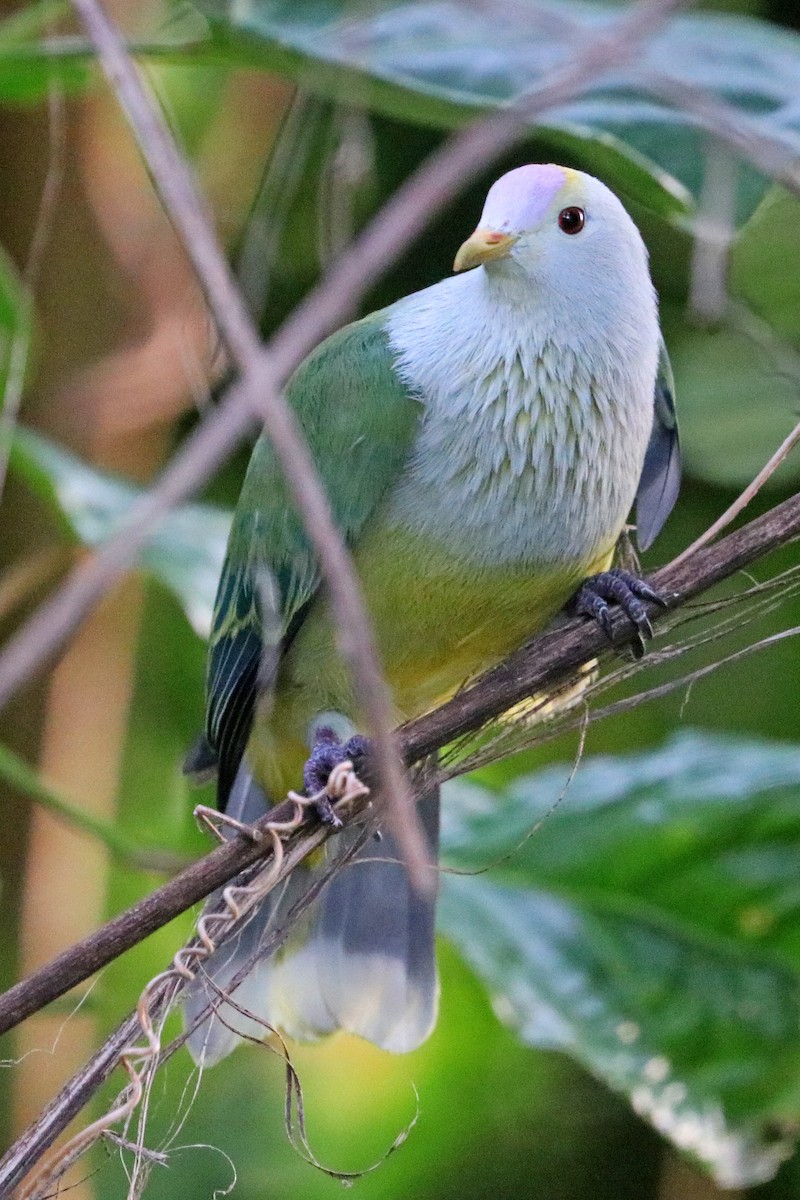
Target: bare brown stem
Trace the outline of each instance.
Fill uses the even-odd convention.
[[[81,1071],[69,1080],[36,1121],[21,1136],[0,1162],[0,1200],[12,1194],[21,1180],[28,1177],[37,1162],[115,1069],[126,1046],[135,1041],[141,1033],[139,1008],[128,1015]],[[309,881],[309,888],[290,909],[282,926],[273,930],[262,951],[267,955],[280,945],[296,922],[314,901],[328,881],[359,849],[367,832],[366,827],[361,838],[356,838],[345,854],[320,875]],[[174,989],[170,981],[165,978],[150,992],[149,1007],[151,1018],[157,1021],[171,999]],[[309,852],[308,838],[301,838],[293,849],[287,846],[285,860],[287,873],[295,868]],[[63,1164],[49,1158],[42,1164],[41,1177],[57,1172]],[[166,1059],[183,1043],[183,1037],[179,1037],[159,1055],[159,1061]],[[315,830],[311,834],[315,838],[312,849],[321,845],[325,831]],[[354,802],[350,815],[355,817],[362,807]],[[240,981],[238,975],[228,986],[233,991]],[[277,811],[293,807],[289,803]],[[198,1023],[205,1015],[199,1014]],[[58,1151],[54,1158],[61,1159]]]
[[[70,989],[262,857],[265,849],[240,836],[212,851],[97,931],[0,996],[0,1034],[5,1032]],[[528,696],[554,688],[580,666],[608,648],[605,637],[597,627],[578,619],[534,639],[443,705],[402,727],[397,734],[405,763],[412,765],[503,713]],[[800,535],[800,493],[715,544],[657,571],[652,581],[669,598],[672,610]],[[317,848],[327,835],[327,830],[304,825],[294,838],[302,839],[308,853]],[[629,639],[632,627],[620,612],[614,623],[615,644]],[[292,806],[286,803],[271,811],[263,822],[288,819]],[[651,608],[651,617],[656,623],[664,610]]]

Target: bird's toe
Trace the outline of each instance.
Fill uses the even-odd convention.
[[[303,779],[306,795],[315,798],[314,807],[320,822],[338,829],[343,823],[336,813],[327,790],[331,774],[343,762],[352,762],[354,774],[360,779],[368,758],[370,744],[368,739],[358,734],[343,742],[339,741],[334,731],[325,726],[317,730],[311,753],[304,766]]]
[[[586,579],[576,594],[572,610],[578,615],[584,615],[596,621],[609,639],[613,640],[613,628],[609,606],[610,603],[617,603],[636,628],[638,640],[633,644],[634,653],[639,658],[644,651],[645,642],[653,637],[654,632],[646,607],[646,601],[667,608],[668,601],[641,578],[622,568],[614,568]]]

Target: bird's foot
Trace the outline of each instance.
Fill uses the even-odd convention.
[[[617,603],[636,628],[637,636],[631,647],[636,658],[642,657],[645,649],[645,642],[653,637],[653,630],[644,601],[652,602],[662,607],[668,607],[667,600],[642,579],[636,575],[622,568],[614,568],[586,579],[573,599],[571,608],[575,614],[589,617],[598,623],[610,641],[613,641],[613,625],[608,602]]]
[[[321,823],[337,828],[343,824],[334,807],[334,801],[351,798],[368,790],[359,776],[365,767],[370,748],[369,740],[361,735],[355,735],[343,743],[339,741],[334,731],[326,726],[317,730],[311,754],[303,769],[303,779],[306,795],[314,800],[314,807]]]

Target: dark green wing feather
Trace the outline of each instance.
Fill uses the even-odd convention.
[[[224,804],[248,739],[255,697],[282,648],[294,635],[321,582],[317,560],[292,501],[270,442],[263,435],[254,449],[234,519],[217,597],[208,659],[206,736],[219,762],[219,800]],[[334,516],[348,543],[353,543],[405,462],[415,434],[420,407],[396,375],[384,328],[385,313],[380,312],[342,329],[320,345],[299,368],[287,387],[287,397],[298,417],[331,502]],[[275,646],[265,646],[264,629],[273,629]],[[265,611],[271,595],[274,612]]]
[[[674,381],[666,348],[662,340],[654,400],[653,425],[636,497],[637,542],[642,550],[648,549],[660,531],[675,503],[680,488],[681,462],[677,419],[674,402]]]

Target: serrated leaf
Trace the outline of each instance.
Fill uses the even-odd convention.
[[[109,538],[119,527],[143,490],[128,482],[92,467],[47,439],[27,429],[19,428],[15,434],[11,457],[11,465],[59,516],[69,532],[85,545],[96,546]],[[170,511],[140,555],[139,563],[176,596],[195,631],[202,637],[208,637],[217,583],[221,572],[231,517],[225,510],[206,504],[185,504]]]
[[[800,904],[800,748],[683,732],[657,752],[585,761],[562,802],[532,838],[519,845],[527,830],[546,814],[563,789],[566,772],[554,769],[514,781],[499,795],[466,781],[450,785],[442,838],[448,862],[467,872],[495,862],[489,874],[476,878],[445,876],[440,927],[487,983],[498,1015],[534,1045],[563,1048],[619,1092],[678,1147],[696,1157],[724,1186],[745,1186],[768,1180],[793,1148],[800,1114],[800,942],[796,920]]]
[[[317,0],[299,5],[290,0],[199,0],[220,45],[233,55],[292,76],[312,91],[411,122],[449,129],[480,112],[514,101],[568,56],[576,30],[589,37],[601,35],[623,10],[617,7],[555,0],[534,9],[516,5],[502,8],[502,20],[491,5],[472,6],[449,0],[392,0],[354,5],[347,0]],[[549,114],[543,130],[549,138],[594,147],[599,169],[604,153],[629,157],[631,193],[666,211],[678,212],[702,187],[705,134],[679,109],[648,95],[641,82],[649,73],[668,74],[707,90],[753,120],[795,156],[800,148],[800,116],[795,102],[800,84],[800,36],[753,19],[715,14],[683,14],[672,19],[637,53],[635,63],[609,74],[581,97]],[[741,177],[739,215],[744,220],[763,192],[763,180],[747,167]]]

